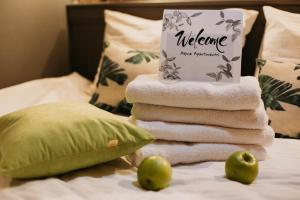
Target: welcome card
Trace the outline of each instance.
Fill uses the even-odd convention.
[[[239,82],[240,78],[241,69],[242,39],[243,15],[241,11],[233,10],[164,10],[161,44],[161,50],[159,74],[161,79],[168,80],[208,81],[213,82],[219,81],[222,82]]]

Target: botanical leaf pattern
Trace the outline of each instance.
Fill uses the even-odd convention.
[[[296,134],[296,137],[292,137],[288,135],[281,133],[275,133],[275,138],[279,138],[290,139],[300,139],[300,132]]]
[[[224,75],[228,79],[233,77],[232,72],[231,74],[232,67],[231,62],[232,62],[236,61],[240,59],[240,56],[232,57],[234,58],[229,59],[224,55],[222,55],[222,59],[227,63],[224,65],[219,65],[216,67],[222,71],[216,72],[218,73],[212,72],[206,74],[206,75],[218,81],[222,80],[222,75]]]
[[[220,15],[221,19],[220,21],[216,22],[216,25],[220,25],[225,23],[226,24],[225,29],[227,31],[229,31],[231,29],[233,31],[232,38],[231,37],[232,42],[236,40],[237,37],[241,35],[241,30],[239,26],[241,25],[241,20],[225,19],[225,15],[223,11],[220,11]]]
[[[193,14],[189,17],[196,17],[202,14],[202,12],[198,12]]]
[[[220,24],[224,23],[224,20],[222,20],[218,22],[217,21],[216,25],[220,25]]]
[[[96,86],[98,87],[99,85],[110,87],[110,81],[117,83],[121,87],[125,87],[125,83],[129,78],[127,73],[125,69],[121,67],[119,63],[111,59],[108,55],[104,54],[102,59],[101,68]],[[117,106],[113,106],[108,103],[101,102],[100,93],[101,92],[97,91],[92,96],[89,103],[90,103],[101,109],[114,113],[128,116],[130,114],[132,105],[127,102],[125,98],[120,101]],[[122,63],[127,62],[134,65],[142,64],[143,62],[148,63],[155,59],[159,59],[159,55],[156,53],[147,51],[137,50],[132,50],[125,52],[123,52],[129,56],[124,60],[119,62]],[[110,48],[110,43],[106,41],[103,44],[103,49]],[[102,89],[97,89],[100,90]]]
[[[217,75],[216,73],[210,72],[212,73],[207,73],[207,77],[208,76],[212,78],[216,79]]]
[[[164,31],[168,29],[170,30],[175,29],[177,32],[179,29],[179,27],[184,25],[185,23],[189,25],[190,27],[192,24],[192,20],[191,18],[197,17],[203,13],[201,12],[196,12],[189,16],[184,12],[183,11],[175,10],[172,14],[170,13],[164,15],[163,20],[163,31]]]
[[[260,86],[262,90],[262,99],[264,103],[265,109],[270,109],[274,111],[287,112],[282,105],[282,102],[297,106],[299,110],[300,106],[300,88],[294,87],[291,83],[277,79],[268,75],[262,73],[267,61],[262,59],[257,59],[256,64],[259,70],[259,74],[258,78]],[[295,135],[291,137],[288,133],[278,133],[274,133],[276,138],[291,138],[300,139],[300,132],[296,133],[289,133]],[[299,65],[294,66],[294,70],[300,69]],[[269,125],[272,125],[272,119],[269,120]],[[275,62],[278,63],[283,63],[281,62]],[[297,79],[298,81],[298,76]]]
[[[229,59],[224,55],[222,55],[222,59],[227,62],[229,62]]]
[[[159,70],[162,74],[163,75],[163,79],[170,80],[176,80],[181,79],[179,75],[180,74],[179,71],[181,68],[182,67],[178,67],[174,61],[177,58],[175,57],[168,57],[167,53],[163,50],[162,49],[162,54],[164,58],[164,59],[161,64]]]
[[[262,90],[262,99],[264,103],[265,109],[269,108],[273,110],[284,111],[284,109],[280,103],[281,102],[283,102],[291,104],[300,107],[300,88],[298,88],[292,89],[292,84],[288,83],[287,82],[278,80],[267,75],[259,75],[259,80],[260,86]]]
[[[220,14],[221,18],[223,18],[223,20],[225,16],[223,11],[221,9]]]
[[[223,65],[220,65],[216,67],[220,69],[222,70],[225,70],[227,68]]]
[[[225,21],[225,17],[224,19],[225,16],[223,11],[220,11],[220,17],[223,19],[215,24],[218,25],[219,25],[224,23]]]
[[[108,105],[108,104],[103,103],[99,102],[101,103],[97,103],[98,100],[100,95],[98,94],[100,93],[94,93],[92,96],[90,101],[88,102],[91,104],[101,109],[105,110],[109,112],[112,112],[114,110],[113,106]]]
[[[125,98],[124,99],[120,101],[118,105],[115,109],[115,113],[120,114],[122,114],[128,116],[131,114],[132,104],[127,102]]]
[[[105,103],[98,102],[99,97],[100,97],[99,93],[94,93],[92,96],[91,101],[90,99],[89,103],[97,107],[106,111],[111,112],[117,114],[128,116],[132,113],[131,112],[132,104],[128,103],[125,98],[119,102],[118,106],[116,107],[114,107]]]
[[[108,41],[104,41],[103,44],[103,50],[104,50],[109,47],[109,42]]]
[[[256,59],[256,66],[257,66],[259,70],[259,74],[260,74],[263,66],[265,66],[266,62],[266,60],[260,59]]]
[[[232,61],[236,61],[240,59],[240,56],[235,56],[237,57],[234,57],[230,60]]]
[[[99,74],[99,80],[98,78],[97,86],[100,84],[104,86],[108,86],[108,84],[107,79],[111,79],[110,80],[115,82],[120,85],[123,85],[125,81],[126,81],[128,77],[126,73],[125,74],[125,69],[119,67],[119,64],[113,61],[105,55],[103,58],[101,70]]]
[[[152,59],[158,59],[159,57],[160,56],[153,52],[142,51],[138,50],[130,50],[132,51],[128,51],[128,53],[132,53],[136,54],[126,59],[125,62],[128,62],[134,64],[139,64],[143,62],[145,60],[148,64],[151,60]]]

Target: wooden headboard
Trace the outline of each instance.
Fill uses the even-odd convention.
[[[104,30],[104,18],[103,11],[107,9],[119,11],[150,19],[162,19],[163,10],[168,8],[173,9],[213,9],[236,8],[254,9],[259,11],[259,15],[250,33],[247,37],[246,45],[243,50],[242,65],[242,75],[253,75],[255,68],[255,60],[258,54],[264,30],[265,21],[262,10],[262,6],[268,5],[291,12],[300,13],[300,0],[209,0],[203,0],[193,1],[189,0],[181,1],[146,1],[136,1],[106,2],[94,4],[77,4],[67,5],[67,12],[70,52],[70,63],[73,70],[78,72],[91,80],[93,79],[98,65],[102,49],[103,36]]]

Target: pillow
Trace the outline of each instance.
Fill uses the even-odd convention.
[[[296,14],[284,11],[268,6],[264,6],[263,9],[266,20],[266,25],[263,40],[261,46],[261,50],[260,57],[264,59],[286,62],[300,63],[300,18],[300,14]]]
[[[28,108],[5,115],[0,118],[0,174],[14,178],[33,178],[51,176],[109,161],[133,152],[154,139],[149,133],[110,113],[101,110],[87,103],[51,103]]]
[[[258,77],[259,81],[262,91],[262,98],[269,117],[270,124],[276,133],[276,137],[287,137],[300,138],[300,97],[300,64],[296,64],[284,62],[277,62],[266,60],[257,59],[258,73]]]
[[[129,82],[133,80],[137,75],[142,74],[153,74],[158,72],[159,60],[159,53],[142,49],[132,49],[120,44],[113,42],[107,42],[105,50],[104,49],[102,64],[100,72],[96,78],[96,86],[97,88],[93,94],[90,103],[98,107],[107,111],[119,114],[126,115],[130,115],[130,111],[132,106],[126,101],[125,96],[125,90]]]
[[[106,23],[104,41],[104,49],[95,79],[92,87],[92,96],[90,103],[104,110],[124,115],[130,115],[131,105],[125,101],[125,90],[128,83],[134,79],[137,75],[158,73],[160,45],[162,22],[161,20],[151,20],[138,17],[114,11],[105,10],[104,14]],[[244,12],[244,35],[249,33],[258,13],[257,11],[240,9]]]
[[[125,97],[125,91],[127,84],[140,74],[149,74],[158,73],[161,30],[162,22],[161,20],[150,20],[114,11],[106,10],[104,11],[105,23],[106,23],[104,39],[104,49],[98,69],[92,88],[92,92],[93,94],[90,103],[104,110],[124,115],[130,115],[131,105],[126,102]]]
[[[145,47],[158,52],[160,51],[160,44],[162,24],[162,20],[151,20],[115,11],[105,10],[104,12],[106,25],[105,30],[105,35],[104,37],[105,41],[118,41],[132,48],[141,48],[141,46],[145,45]],[[249,10],[238,8],[229,8],[229,10],[238,10],[243,12],[243,35],[244,33],[243,42],[244,47],[245,39],[246,35],[249,34],[256,19],[258,15],[258,11],[254,10]]]
[[[115,11],[105,10],[104,13],[105,26],[105,30],[104,41],[113,41],[125,45],[130,48],[134,49],[138,49],[140,48],[158,52],[160,51],[160,41],[162,24],[162,20],[153,20],[142,18],[127,14]]]

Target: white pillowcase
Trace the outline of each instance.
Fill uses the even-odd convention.
[[[104,41],[110,41],[117,42],[122,45],[122,44],[128,48],[137,49],[141,49],[158,52],[160,51],[160,40],[161,36],[162,20],[153,20],[142,18],[127,14],[115,11],[105,10],[104,12],[105,24],[106,24],[105,28]]]
[[[145,45],[147,50],[157,50],[159,53],[161,33],[162,24],[162,20],[153,20],[142,18],[127,14],[115,11],[105,10],[104,12],[106,25],[105,30],[105,34],[104,39],[108,41],[117,41],[127,45],[128,47],[133,48],[140,48],[145,49],[144,46]],[[243,46],[244,46],[247,34],[249,34],[256,19],[258,15],[258,11],[254,10],[248,10],[237,8],[231,8],[228,10],[237,10],[242,11],[244,15],[243,20]]]
[[[297,14],[284,11],[268,6],[264,6],[263,9],[266,20],[266,24],[264,36],[261,47],[261,52],[260,57],[266,59],[277,61],[285,62],[300,63],[300,14]]]

